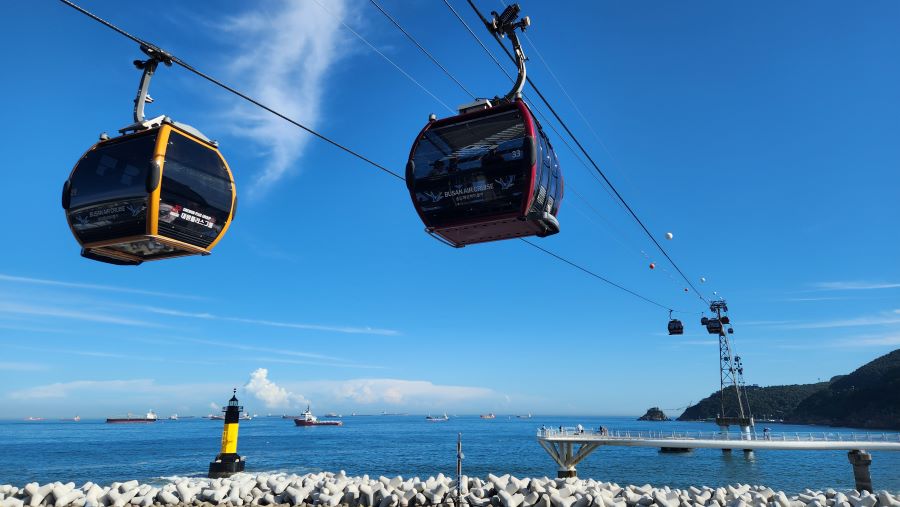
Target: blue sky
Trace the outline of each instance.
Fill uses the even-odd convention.
[[[601,283],[515,240],[451,250],[425,235],[404,185],[179,68],[160,68],[153,82],[148,114],[167,114],[219,140],[236,178],[242,209],[213,255],[121,268],[82,260],[59,205],[59,191],[73,164],[101,133],[128,125],[139,74],[130,63],[142,55],[134,44],[56,2],[5,3],[0,44],[14,53],[4,66],[2,144],[5,155],[5,246],[0,252],[0,392],[3,417],[103,416],[154,409],[161,413],[206,414],[238,385],[245,405],[255,412],[288,412],[308,402],[318,411],[393,412],[638,414],[650,406],[681,407],[718,387],[717,348],[698,322],[702,306],[578,159],[553,135],[567,184],[559,234],[539,244],[663,304],[686,311],[684,337],[666,336],[667,312]],[[763,385],[810,382],[847,372],[900,345],[900,198],[900,100],[900,39],[897,2],[688,3],[523,1],[532,22],[525,48],[530,74],[659,240],[671,230],[668,252],[709,297],[716,291],[728,299],[748,382]],[[403,171],[411,142],[431,113],[450,114],[439,101],[452,107],[470,100],[367,2],[361,0],[225,3],[219,8],[173,1],[121,4],[85,0],[82,5],[396,171]],[[484,97],[507,92],[509,83],[442,3],[384,1],[383,5],[466,86]],[[354,35],[345,23],[416,79],[418,87]],[[488,42],[465,2],[450,1]],[[500,10],[501,4],[481,0],[483,11]]]

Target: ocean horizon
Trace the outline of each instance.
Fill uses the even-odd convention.
[[[715,424],[704,422],[637,422],[635,417],[559,416],[534,415],[529,420],[503,415],[488,421],[475,415],[453,416],[446,422],[426,423],[423,415],[345,416],[343,427],[296,427],[291,420],[272,415],[241,422],[237,452],[246,458],[248,472],[283,472],[301,474],[324,471],[344,471],[349,475],[421,477],[455,474],[457,434],[461,434],[464,456],[462,472],[470,477],[509,474],[518,477],[556,477],[557,466],[535,440],[539,427],[577,426],[626,431],[717,431]],[[0,420],[0,484],[23,485],[29,482],[71,481],[79,484],[89,481],[101,484],[131,480],[160,483],[171,477],[205,477],[209,463],[220,449],[222,422],[199,417],[174,421],[165,419],[149,424],[106,424],[104,419],[83,419],[79,422],[51,420],[38,421]],[[716,449],[699,449],[684,454],[665,454],[654,448],[601,447],[577,467],[579,477],[626,484],[679,487],[704,486],[716,487],[734,483],[759,484],[794,493],[809,489],[853,490],[855,485],[846,451],[757,451],[748,456],[738,449],[728,454]],[[871,472],[875,488],[900,492],[900,453],[874,451]],[[765,423],[774,432],[824,433],[882,433],[871,430]]]

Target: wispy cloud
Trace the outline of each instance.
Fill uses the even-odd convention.
[[[4,302],[0,301],[0,314],[21,315],[26,315],[95,322],[107,324],[114,324],[128,326],[151,327],[160,327],[159,324],[111,315],[105,313],[86,310],[74,310],[49,306],[30,305]]]
[[[882,335],[864,335],[840,340],[830,344],[835,347],[847,348],[860,347],[887,346],[900,346],[900,333],[893,333]]]
[[[238,43],[230,69],[250,95],[313,128],[318,124],[326,74],[333,63],[342,56],[343,50],[337,32],[340,23],[322,22],[320,10],[311,2],[298,2],[285,0],[243,12],[238,16],[228,18],[217,28],[230,35],[229,39]],[[251,188],[252,195],[264,192],[288,173],[302,154],[311,137],[285,121],[259,108],[242,104],[230,113],[230,121],[241,128],[236,134],[249,137],[266,151],[266,165]],[[344,0],[330,0],[329,7],[342,20],[346,9]]]
[[[711,340],[690,340],[674,342],[674,343],[682,345],[703,346],[713,346],[718,345],[719,341],[710,339]]]
[[[779,301],[792,302],[811,302],[832,301],[847,300],[851,298],[845,297],[833,297],[825,296],[823,297],[804,297],[786,298]]]
[[[302,382],[297,384],[309,397],[319,394],[323,399],[336,402],[348,402],[371,405],[400,405],[430,407],[439,407],[458,403],[491,398],[503,398],[500,394],[488,388],[437,384],[423,380],[407,380],[383,378],[331,381]]]
[[[221,316],[203,312],[190,312],[150,306],[140,306],[134,308],[140,308],[153,313],[171,316],[196,319],[223,321],[283,328],[333,332],[349,334],[360,334],[394,336],[400,334],[396,330],[367,327],[342,326],[278,321],[227,316]]]
[[[168,298],[200,299],[194,296],[148,291],[123,287],[74,282],[23,277],[4,274],[0,274],[0,282],[37,285],[58,287],[109,292],[137,294],[151,296],[160,296]]]
[[[832,290],[836,291],[843,290],[878,290],[885,289],[900,288],[900,283],[888,282],[845,281],[839,281],[835,282],[820,282],[813,284],[813,287],[818,290]]]
[[[0,371],[17,371],[21,372],[30,371],[41,371],[49,369],[49,366],[45,364],[22,362],[0,362]]]
[[[126,354],[118,352],[104,351],[80,350],[64,349],[56,347],[50,348],[43,348],[15,345],[9,345],[8,348],[19,350],[35,352],[39,352],[43,354],[56,354],[66,356],[75,356],[116,359],[123,359],[131,361],[146,361],[185,364],[201,364],[208,365],[221,364],[221,362],[216,362],[186,359],[179,359],[171,357],[154,356],[143,354]]]
[[[868,315],[854,318],[838,319],[820,321],[791,323],[779,326],[782,329],[822,329],[852,327],[874,326],[885,325],[900,324],[900,310],[895,310],[873,315]]]
[[[154,382],[149,379],[138,379],[136,380],[108,380],[104,381],[84,380],[48,384],[15,391],[10,394],[10,398],[23,400],[34,399],[65,398],[78,391],[105,392],[118,392],[129,393],[144,392],[154,387]]]
[[[336,357],[319,354],[286,349],[280,349],[256,346],[230,342],[188,338],[182,338],[184,340],[203,345],[210,345],[221,348],[228,348],[245,351],[250,351],[270,353],[278,355],[283,355],[337,361],[342,361],[342,359]]]
[[[9,393],[10,398],[16,400],[69,399],[76,397],[101,400],[119,398],[133,402],[137,400],[146,401],[151,398],[157,401],[171,400],[175,397],[191,396],[202,399],[221,394],[222,385],[214,383],[202,384],[158,384],[152,379],[143,378],[139,379],[89,380],[77,380],[66,382],[59,382],[26,388]]]
[[[326,362],[314,360],[304,360],[288,359],[273,357],[253,357],[247,359],[264,363],[268,362],[272,363],[289,364],[319,366],[324,366],[336,368],[359,369],[386,369],[386,366],[364,364],[348,362]]]

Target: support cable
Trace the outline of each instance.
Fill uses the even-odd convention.
[[[359,33],[342,20],[338,18],[326,7],[318,0],[312,0],[327,13],[338,21],[348,30],[361,41],[385,60],[408,79],[424,91],[430,96],[452,113],[457,112],[445,103],[427,88],[420,83],[390,58],[377,48]]]
[[[229,92],[274,115],[353,156],[400,180],[405,181],[404,177],[392,170],[372,160],[334,140],[308,127],[280,112],[266,105],[207,74],[202,72],[176,56],[166,52],[157,46],[135,36],[86,10],[69,0],[59,0],[64,4],[85,15],[146,48],[165,55],[175,64]]]
[[[652,300],[641,295],[604,277],[589,270],[538,245],[524,238],[520,238],[521,241],[585,273],[619,289],[624,291],[649,303],[657,306],[666,310],[674,311],[676,310],[670,310],[669,307]]]
[[[478,98],[469,90],[454,76],[425,48],[410,34],[375,0],[369,0],[373,5],[389,20],[421,51],[436,65],[451,79],[467,94],[473,99]]]
[[[661,245],[605,174],[596,163],[587,151],[531,79],[529,76],[527,81],[535,91],[543,102],[584,155],[610,188],[650,239],[702,301],[708,305],[709,301],[696,287]],[[482,14],[472,0],[466,0],[470,6],[486,26],[490,25],[488,21]],[[515,56],[511,54],[501,40],[499,36],[492,32],[493,37],[512,61],[516,61]],[[449,5],[448,1],[443,1]]]
[[[59,0],[64,4],[100,23],[123,36],[139,44],[143,50],[158,54],[175,64],[266,111],[276,116],[355,157],[384,172],[404,182],[404,177],[367,157],[310,128],[245,94],[209,75],[204,73],[175,56],[163,50],[159,47],[135,36],[77,5],[70,0]],[[570,260],[521,237],[520,240],[548,255],[614,287],[653,305],[668,310],[668,306],[659,303],[608,279]]]

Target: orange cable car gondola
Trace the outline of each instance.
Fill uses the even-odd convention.
[[[144,103],[152,101],[147,94],[151,77],[160,62],[171,65],[171,57],[156,48],[141,47],[151,58],[134,64],[143,71],[134,110],[135,123],[120,130],[121,136],[114,138],[104,136],[82,156],[63,185],[62,202],[71,231],[82,247],[82,257],[119,265],[137,265],[145,261],[193,255],[208,255],[228,229],[236,209],[236,194],[233,176],[217,145],[194,128],[162,116],[144,121]]]
[[[517,22],[519,7],[513,3],[500,15],[495,14],[491,29],[499,35],[508,35],[513,44],[519,69],[518,78],[512,90],[503,98],[492,101],[482,99],[460,107],[458,115],[438,120],[432,115],[412,146],[406,170],[406,182],[413,203],[428,233],[455,247],[477,243],[529,236],[542,237],[558,233],[560,229],[557,216],[563,195],[564,184],[557,157],[550,142],[527,105],[521,98],[521,90],[525,82],[525,58],[515,32],[516,27],[523,30],[531,23],[527,17]]]

